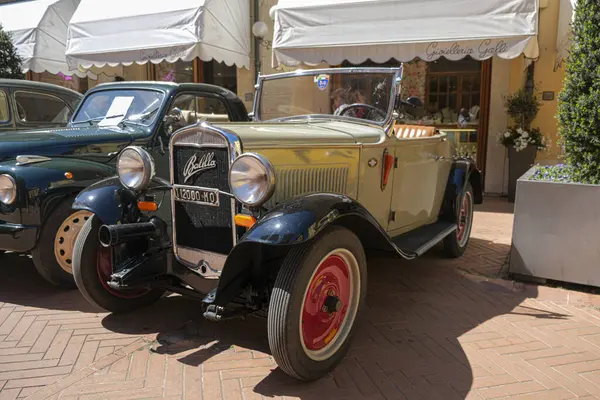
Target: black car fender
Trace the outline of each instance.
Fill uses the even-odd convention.
[[[273,208],[261,218],[242,237],[230,253],[223,268],[214,300],[215,304],[224,306],[235,298],[250,281],[261,282],[271,274],[270,264],[278,267],[279,263],[269,263],[274,259],[281,258],[293,247],[312,240],[328,226],[341,225],[353,231],[360,239],[365,249],[402,252],[391,241],[388,235],[378,222],[360,203],[344,195],[325,193],[318,193],[298,196]],[[413,258],[409,255],[405,254],[406,258]]]
[[[114,176],[95,183],[82,191],[75,197],[72,208],[75,210],[85,210],[94,214],[100,219],[103,224],[110,225],[116,224],[119,222],[138,222],[136,217],[139,212],[137,208],[137,202],[140,195],[134,191],[124,187],[117,176]],[[147,189],[144,190],[144,195],[170,190],[169,184],[160,178],[154,177],[151,181]],[[133,210],[138,212],[132,215],[127,212]]]
[[[483,190],[482,175],[473,162],[469,159],[464,159],[460,158],[453,161],[449,175],[440,214],[440,218],[452,221],[456,221],[457,207],[457,201],[460,199],[466,188],[469,182],[473,188],[474,204],[483,204]]]
[[[13,161],[0,163],[0,173],[7,173],[13,177],[17,185],[17,201],[9,207],[14,210],[19,209],[28,211],[23,214],[23,224],[30,225],[43,225],[46,219],[60,202],[74,195],[98,180],[114,174],[114,170],[110,167],[94,162],[60,157],[41,162],[20,164]]]

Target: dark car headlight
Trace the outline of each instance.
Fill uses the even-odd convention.
[[[235,198],[245,205],[252,207],[257,207],[262,205],[271,198],[275,188],[275,173],[272,164],[264,157],[255,153],[245,153],[240,156],[232,163],[229,176],[230,187]]]
[[[9,205],[16,201],[17,193],[17,187],[16,182],[12,176],[4,174],[0,175],[0,202]]]
[[[139,146],[129,146],[122,151],[117,161],[117,171],[120,182],[126,187],[137,191],[146,189],[155,173],[154,161],[150,154]]]

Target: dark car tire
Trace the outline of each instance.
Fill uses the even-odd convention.
[[[462,256],[467,248],[470,237],[473,222],[474,200],[472,185],[468,182],[465,190],[459,201],[457,209],[458,214],[457,219],[458,226],[456,231],[449,235],[444,240],[444,250],[447,256],[454,258]]]
[[[39,274],[47,281],[56,286],[67,289],[75,289],[76,287],[73,276],[62,267],[57,260],[54,250],[58,230],[62,226],[64,221],[77,211],[72,210],[73,199],[70,197],[60,202],[56,208],[51,213],[42,226],[40,235],[35,248],[31,252],[34,265]]]
[[[110,288],[102,278],[107,279],[106,273],[101,272],[105,261],[103,257],[106,251],[110,254],[111,249],[102,247],[98,239],[98,232],[102,222],[94,215],[84,225],[75,243],[73,255],[73,272],[76,284],[82,294],[90,303],[113,313],[121,313],[138,309],[156,302],[164,294],[164,290],[143,288],[124,291],[118,291]]]
[[[286,257],[277,275],[269,305],[268,318],[268,340],[273,357],[281,369],[290,376],[300,380],[311,381],[322,377],[334,369],[348,351],[358,318],[366,296],[367,280],[366,256],[360,241],[354,233],[344,227],[330,227],[314,239],[291,250]],[[332,313],[326,312],[324,308],[328,304],[341,308]],[[327,285],[315,285],[324,281]],[[318,339],[328,332],[323,340]],[[343,302],[338,303],[335,298]]]

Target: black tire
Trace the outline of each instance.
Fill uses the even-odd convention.
[[[453,258],[457,258],[463,255],[468,245],[473,222],[473,213],[474,203],[473,190],[471,184],[467,183],[466,189],[458,202],[457,209],[459,228],[451,234],[444,238],[444,250],[447,256]],[[466,198],[466,205],[468,208],[466,211],[466,217],[465,230],[461,239],[459,239],[461,212],[465,198]]]
[[[75,243],[73,255],[73,273],[77,286],[82,294],[90,303],[108,311],[115,313],[120,313],[135,310],[151,304],[155,302],[164,294],[163,290],[154,289],[150,290],[141,290],[139,295],[133,296],[125,297],[127,293],[123,292],[123,297],[120,297],[118,292],[111,293],[101,281],[98,270],[98,252],[102,249],[98,239],[98,233],[101,223],[98,217],[93,216],[84,225]]]
[[[67,289],[75,289],[76,287],[73,275],[69,273],[61,267],[56,258],[54,251],[54,243],[58,230],[66,219],[76,211],[72,209],[73,198],[69,197],[61,202],[51,213],[42,227],[40,235],[35,248],[31,252],[34,265],[39,274],[47,281],[56,286]]]
[[[343,227],[330,227],[316,238],[291,250],[284,260],[275,282],[269,305],[268,320],[268,340],[273,357],[283,371],[292,377],[300,380],[309,381],[322,377],[334,369],[348,351],[359,315],[366,297],[367,273],[365,252],[360,241],[355,234]],[[309,355],[301,330],[300,316],[305,308],[305,293],[325,257],[340,250],[353,256],[357,265],[353,266],[360,287],[353,293],[358,293],[359,299],[351,296],[347,300],[349,310],[355,307],[356,312],[352,321],[348,320],[352,312],[347,310],[341,326],[335,332],[326,346],[333,344],[332,353],[327,358],[316,360]],[[344,336],[337,337],[338,332],[345,332]]]

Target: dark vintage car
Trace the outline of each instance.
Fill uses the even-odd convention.
[[[276,362],[288,375],[303,380],[317,379],[332,370],[347,352],[367,291],[367,251],[385,251],[410,261],[440,243],[449,257],[460,257],[468,246],[475,204],[483,202],[481,175],[471,160],[456,156],[446,134],[429,127],[398,124],[404,114],[418,115],[420,104],[400,98],[401,71],[397,69],[342,68],[291,72],[259,77],[252,123],[201,123],[178,130],[170,137],[170,181],[156,178],[158,159],[140,147],[131,146],[121,151],[117,163],[118,176],[98,182],[79,194],[73,204],[74,209],[93,213],[76,240],[73,256],[73,272],[80,291],[91,302],[113,312],[133,310],[156,300],[168,291],[202,299],[205,318],[216,321],[252,313],[266,316],[269,345]]]
[[[76,91],[56,85],[32,81],[12,79],[0,79],[0,132],[41,128],[64,127],[68,122],[75,109],[83,96]]]
[[[247,110],[239,98],[233,93],[217,86],[201,84],[178,84],[166,82],[153,82],[139,83],[119,82],[100,85],[88,92],[66,126],[61,129],[40,129],[29,131],[0,132],[0,251],[31,252],[35,267],[44,278],[58,286],[75,287],[72,272],[72,251],[77,234],[92,213],[71,208],[74,198],[81,190],[95,182],[116,175],[116,158],[120,151],[131,144],[145,149],[156,161],[158,177],[168,178],[168,145],[171,132],[191,124],[205,120],[217,122],[248,120]],[[18,107],[11,88],[8,92],[12,107]]]

